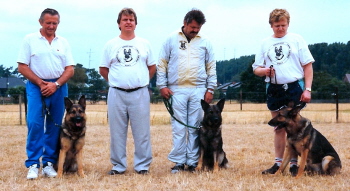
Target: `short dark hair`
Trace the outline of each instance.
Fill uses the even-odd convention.
[[[193,9],[186,14],[184,18],[184,22],[187,24],[191,22],[193,21],[191,20],[195,20],[199,25],[203,25],[206,21],[205,17],[201,10],[193,8]]]
[[[122,15],[133,15],[135,20],[135,24],[137,25],[137,17],[135,11],[131,8],[124,8],[119,12],[117,22],[119,25],[121,20]]]
[[[55,15],[59,15],[58,16],[60,20],[60,16],[57,10],[50,8],[46,8],[41,14],[39,20],[42,21],[43,21],[44,17],[45,14],[49,14],[53,16]]]

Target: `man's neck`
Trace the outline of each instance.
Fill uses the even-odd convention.
[[[119,36],[121,39],[126,40],[130,40],[134,39],[136,35],[135,34],[134,32],[127,33],[123,32],[125,33],[122,32]]]
[[[51,35],[46,35],[48,34],[44,33],[40,30],[41,35],[44,37],[45,37],[45,40],[46,38],[51,45],[52,40],[55,38],[55,34]]]

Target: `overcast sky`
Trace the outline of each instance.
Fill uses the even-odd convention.
[[[61,17],[61,21],[56,32],[57,34],[66,38],[70,44],[75,62],[82,64],[87,68],[98,68],[104,44],[109,40],[119,35],[119,30],[116,22],[119,11],[125,7],[131,7],[136,11],[138,18],[138,23],[135,34],[150,41],[154,51],[154,57],[158,57],[160,47],[168,34],[180,28],[183,24],[183,19],[186,13],[193,8],[201,9],[206,17],[207,21],[202,27],[201,32],[210,38],[214,47],[216,60],[226,60],[256,53],[262,39],[273,33],[268,22],[269,13],[276,8],[285,8],[290,12],[291,18],[290,26],[288,31],[302,35],[308,44],[312,44],[324,42],[329,43],[339,42],[346,43],[350,40],[350,0],[344,0],[251,0],[123,0],[0,0],[0,65],[17,67],[16,61],[19,47],[25,35],[40,30],[38,19],[42,11],[46,8],[53,8],[59,11]]]

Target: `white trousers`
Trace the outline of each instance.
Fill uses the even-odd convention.
[[[172,105],[175,117],[180,121],[190,126],[198,127],[203,117],[203,111],[201,107],[201,99],[203,99],[207,88],[174,88],[170,87],[174,94],[172,97]],[[168,156],[168,159],[173,162],[179,164],[194,165],[195,167],[198,162],[199,154],[199,149],[198,130],[196,129],[187,127],[181,124],[172,118],[172,127],[173,147]]]
[[[132,92],[126,92],[110,87],[108,95],[108,117],[110,129],[111,144],[110,146],[111,162],[113,166],[112,170],[116,170],[119,172],[123,172],[127,170],[126,142],[127,143],[128,126],[129,120],[134,141],[134,170],[138,171],[143,170],[149,170],[149,167],[152,160],[151,141],[150,136],[150,98],[147,86]]]

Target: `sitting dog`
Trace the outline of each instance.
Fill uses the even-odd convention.
[[[83,147],[85,143],[86,121],[86,116],[85,112],[86,104],[86,100],[84,95],[82,95],[77,104],[73,104],[69,98],[65,97],[65,103],[66,113],[60,136],[60,149],[58,167],[57,173],[57,177],[60,178],[64,172],[76,172],[77,170],[79,176],[84,177],[84,174],[82,160]]]
[[[197,171],[204,169],[211,170],[218,173],[219,167],[224,168],[228,167],[228,161],[225,153],[222,147],[223,143],[221,130],[222,118],[221,114],[223,110],[225,102],[225,99],[221,99],[216,105],[210,105],[202,99],[201,102],[202,108],[204,111],[204,117],[201,123],[201,127],[199,130],[199,134],[200,156],[198,164],[196,168]]]
[[[278,115],[269,121],[268,124],[275,127],[278,129],[285,128],[287,136],[286,146],[282,163],[277,173],[282,173],[290,160],[293,154],[298,154],[301,158],[298,172],[296,176],[297,178],[301,176],[305,170],[311,173],[333,175],[339,173],[342,167],[340,159],[336,151],[325,137],[313,127],[310,120],[301,116],[299,113],[306,103],[293,107],[294,103],[290,103],[288,107],[279,111]]]

